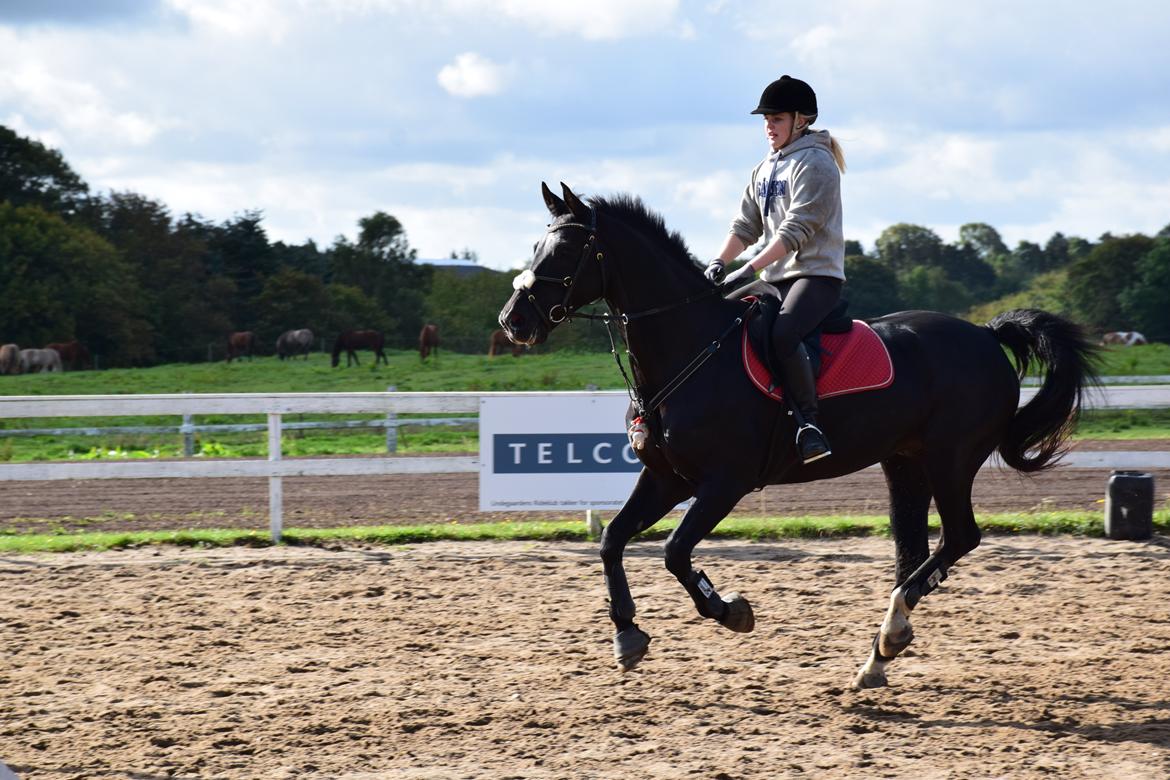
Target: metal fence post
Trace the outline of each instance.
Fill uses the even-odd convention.
[[[283,494],[282,477],[269,473],[269,499],[270,533],[273,543],[277,543],[281,540],[282,526],[282,512]],[[281,449],[281,413],[268,413],[268,459],[270,463],[280,462],[282,456]]]
[[[392,412],[387,412],[386,419],[385,437],[386,443],[386,451],[391,454],[396,453],[397,449],[398,430],[397,423],[397,415]],[[392,385],[387,387],[387,392],[397,392],[397,387]]]

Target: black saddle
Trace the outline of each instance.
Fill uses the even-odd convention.
[[[735,291],[729,298],[741,299],[751,294],[758,299],[757,312],[748,322],[748,337],[752,346],[765,361],[774,381],[780,381],[779,356],[775,355],[772,346],[772,328],[780,309],[782,299],[779,290],[767,282],[757,280]],[[821,345],[821,333],[847,333],[853,328],[853,319],[847,315],[848,301],[842,298],[816,328],[802,339],[812,364],[814,376],[819,376],[824,351]]]

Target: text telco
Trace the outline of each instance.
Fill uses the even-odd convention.
[[[624,434],[571,433],[567,434],[494,434],[493,439],[493,473],[587,473],[630,472],[640,470],[641,466]]]

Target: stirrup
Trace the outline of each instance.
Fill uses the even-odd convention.
[[[796,445],[803,464],[808,464],[831,455],[831,449],[822,431],[815,425],[811,423],[805,423],[796,431]],[[802,443],[802,436],[806,437]]]

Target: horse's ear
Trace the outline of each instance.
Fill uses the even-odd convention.
[[[589,218],[591,211],[589,207],[578,198],[563,181],[561,183],[565,202],[570,210],[576,218],[583,221]]]
[[[566,215],[570,213],[569,209],[565,202],[556,196],[548,187],[546,183],[542,182],[542,195],[550,213],[554,218]]]

